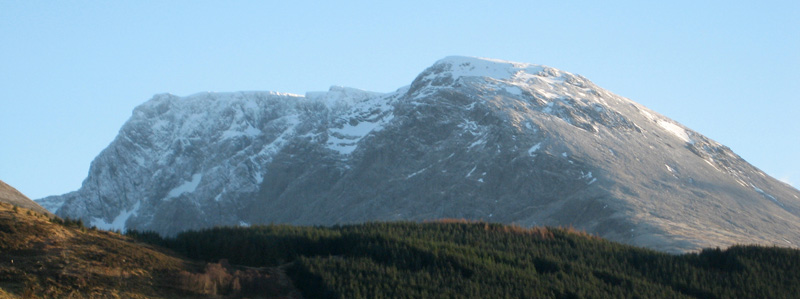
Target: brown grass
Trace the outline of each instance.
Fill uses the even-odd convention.
[[[452,224],[466,224],[483,223],[482,221],[463,219],[465,218],[441,218],[439,219],[426,220],[422,222],[425,223],[433,223]]]
[[[579,230],[575,228],[571,225],[565,227],[561,227],[557,228],[569,234],[577,235],[578,236],[593,239],[603,239],[595,235],[589,233],[584,230]]]
[[[538,239],[546,240],[550,240],[554,238],[553,232],[546,227],[536,227],[526,228],[513,224],[510,225],[486,226],[486,229],[497,232],[510,233],[526,235],[531,236]]]
[[[269,268],[257,269],[231,266],[225,262],[210,264],[186,260],[166,250],[139,243],[120,234],[53,222],[46,215],[0,202],[0,298],[229,298],[238,298],[246,295],[250,298],[291,298],[300,296],[278,269]]]
[[[593,239],[598,239],[600,238],[587,232],[584,230],[579,230],[570,225],[569,226],[553,228],[543,227],[523,227],[516,224],[507,224],[490,223],[479,220],[470,220],[462,218],[441,218],[443,219],[427,220],[423,223],[460,224],[475,224],[482,225],[486,231],[527,235],[540,239],[547,240],[554,238],[553,230],[559,230],[565,233]]]

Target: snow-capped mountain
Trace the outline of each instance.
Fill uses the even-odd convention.
[[[545,66],[469,57],[446,57],[421,73],[410,85],[386,94],[339,87],[303,96],[270,92],[204,93],[184,97],[162,94],[137,107],[114,141],[92,163],[89,175],[78,191],[39,200],[42,205],[62,216],[81,219],[100,228],[152,230],[169,235],[184,230],[213,226],[279,223],[322,225],[380,220],[425,220],[441,218],[466,218],[524,225],[570,225],[613,240],[674,252],[739,243],[753,243],[798,246],[800,237],[800,192],[764,174],[722,145],[632,101],[598,87],[585,78]]]

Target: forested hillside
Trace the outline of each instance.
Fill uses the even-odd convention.
[[[432,223],[376,223],[331,227],[302,227],[278,225],[243,228],[219,228],[183,233],[174,238],[164,239],[153,233],[130,232],[135,238],[167,247],[193,258],[213,262],[227,258],[231,263],[257,267],[284,265],[296,286],[309,298],[436,298],[537,298],[542,297],[575,298],[591,297],[644,298],[668,297],[721,298],[789,298],[800,294],[800,251],[786,248],[750,246],[735,246],[725,250],[707,249],[697,253],[673,255],[611,242],[569,229],[555,228],[523,228],[490,223],[451,220]]]

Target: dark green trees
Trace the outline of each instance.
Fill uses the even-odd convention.
[[[735,246],[726,250],[708,249],[699,253],[672,255],[611,242],[567,229],[541,228],[528,229],[497,224],[451,221],[447,223],[370,223],[359,225],[330,227],[259,226],[247,228],[218,228],[180,234],[175,238],[163,240],[151,234],[133,233],[144,240],[166,246],[193,258],[214,261],[225,258],[232,263],[253,266],[284,266],[306,297],[315,298],[526,298],[550,297],[565,298],[604,297],[627,298],[685,297],[706,298],[779,298],[800,295],[800,251],[786,248],[747,246]]]

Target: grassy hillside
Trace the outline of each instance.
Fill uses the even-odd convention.
[[[735,246],[726,250],[710,249],[695,254],[672,255],[615,243],[567,229],[537,228],[530,229],[486,223],[470,223],[462,221],[446,221],[433,223],[373,223],[327,228],[317,227],[263,226],[247,228],[219,228],[180,234],[176,238],[164,240],[153,234],[136,234],[141,238],[173,249],[193,258],[212,261],[227,257],[232,263],[254,266],[272,266],[291,262],[290,277],[307,298],[438,298],[530,298],[545,297],[568,298],[601,297],[630,298],[772,298],[795,297],[800,293],[800,251],[786,248],[747,246]]]
[[[53,217],[54,215],[50,212],[14,188],[10,186],[1,180],[0,181],[0,202],[7,203],[21,207],[33,210],[35,212]]]
[[[220,298],[244,296],[251,298],[290,298],[294,290],[280,268],[249,268],[232,266],[224,262],[209,263],[190,261],[166,250],[135,241],[131,238],[114,233],[85,228],[78,221],[64,221],[5,203],[0,203],[0,298]]]

